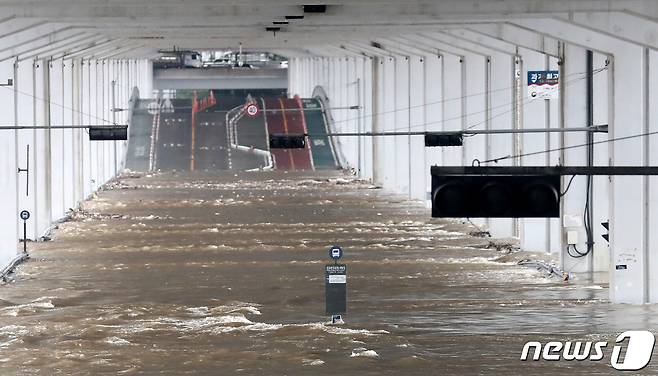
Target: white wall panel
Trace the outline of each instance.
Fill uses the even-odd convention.
[[[0,147],[6,152],[0,153],[0,165],[6,169],[5,177],[0,183],[0,267],[5,265],[23,249],[17,241],[22,235],[22,222],[18,217],[18,211],[25,209],[31,211],[31,217],[28,221],[28,238],[39,239],[54,222],[62,219],[68,210],[75,207],[86,197],[115,174],[119,169],[113,165],[113,148],[110,142],[90,142],[84,129],[28,129],[16,131],[3,131],[0,135]],[[110,75],[114,75],[121,90],[116,93],[117,107],[128,108],[132,85],[139,85],[140,92],[149,93],[151,77],[142,72],[138,78],[137,71],[150,71],[150,64],[142,61],[116,63],[112,71],[99,69],[95,61],[65,60],[32,60],[26,59],[19,62],[14,69],[13,61],[0,61],[0,81],[5,77],[14,79],[14,87],[0,87],[0,124],[30,126],[101,124],[108,124],[111,89],[107,88]],[[25,168],[27,164],[26,157],[30,160],[29,190],[26,195],[27,175],[16,171],[18,167]],[[118,167],[122,166],[125,142],[118,145]],[[26,147],[29,143],[30,155],[26,156]],[[122,114],[121,123],[126,121],[126,114]]]
[[[14,89],[18,91],[16,97],[17,103],[16,107],[17,111],[17,125],[31,126],[35,123],[33,107],[34,88],[33,81],[33,65],[31,61],[23,61],[18,64],[15,71],[16,75],[14,79]],[[34,150],[36,146],[35,143],[35,134],[36,130],[30,130],[26,129],[17,131],[18,135],[17,144],[17,166],[23,169],[29,166],[29,174],[35,174],[35,169]],[[17,193],[18,210],[28,210],[33,217],[35,213],[35,190],[34,184],[28,184],[28,173],[22,172],[17,175],[18,180]],[[36,221],[32,220],[27,222],[27,232],[30,237],[35,233],[35,225]],[[23,228],[19,225],[18,234],[22,239],[23,233]],[[26,154],[28,145],[30,149],[30,155]]]
[[[17,192],[16,153],[16,131],[4,130],[0,138],[0,165],[5,173],[4,178],[0,180],[0,262],[3,266],[15,257],[18,243],[17,229],[18,223],[18,209],[16,200]],[[0,101],[2,108],[0,112],[0,125],[12,125],[14,121],[14,93],[11,87],[0,87]],[[13,62],[9,61],[0,62],[0,82],[6,82],[7,78],[13,78]]]

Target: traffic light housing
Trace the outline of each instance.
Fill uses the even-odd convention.
[[[425,135],[425,147],[459,146],[463,145],[463,133],[444,134],[446,133],[436,133],[427,132]]]
[[[270,135],[269,140],[270,149],[300,149],[306,147],[306,139],[305,135]]]
[[[559,217],[560,201],[560,175],[442,175],[432,174],[432,217],[451,217],[455,218],[470,217],[510,218],[529,217],[540,218]]]
[[[92,141],[121,140],[127,140],[128,136],[128,126],[101,126],[99,127],[90,127],[88,131],[89,133],[89,140]]]

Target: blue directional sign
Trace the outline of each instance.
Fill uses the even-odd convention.
[[[559,71],[549,70],[545,70],[543,71],[528,71],[527,74],[528,96],[532,98],[555,99],[559,97]]]
[[[329,254],[331,259],[338,260],[342,257],[343,253],[342,249],[338,246],[332,246],[330,249]]]

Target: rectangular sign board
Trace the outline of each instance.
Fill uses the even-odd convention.
[[[559,96],[559,71],[553,70],[544,70],[540,71],[528,71],[527,76],[528,96],[532,98],[547,99],[557,99]]]
[[[347,284],[346,273],[346,265],[342,264],[329,264],[325,266],[325,292],[326,314],[331,315],[343,314],[347,312],[346,289]]]
[[[123,140],[128,140],[128,126],[105,126],[95,127],[91,126],[88,131],[90,141]]]

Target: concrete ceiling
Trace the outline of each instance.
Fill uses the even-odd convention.
[[[241,43],[247,49],[287,52],[291,55],[308,54],[324,46],[338,46],[352,42],[368,42],[380,37],[406,35],[523,18],[569,18],[579,13],[614,12],[639,16],[651,20],[658,20],[658,2],[651,0],[627,0],[623,1],[595,0],[439,0],[432,1],[402,0],[362,0],[358,1],[336,0],[318,1],[268,0],[24,0],[0,0],[0,45],[11,44],[0,51],[0,59],[17,55],[22,56],[38,48],[41,54],[59,53],[71,55],[92,53],[133,57],[152,56],[159,49],[176,46],[185,49],[204,50],[234,48]],[[323,14],[304,14],[302,4],[327,4],[327,11]],[[289,20],[289,25],[273,25],[273,21],[284,21],[286,16],[305,15],[303,20]],[[281,31],[276,34],[266,31],[265,27],[281,27]],[[103,43],[106,49],[96,47]]]

